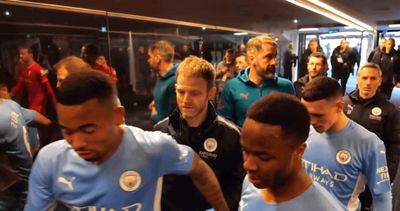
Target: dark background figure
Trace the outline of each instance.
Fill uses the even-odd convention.
[[[296,61],[298,57],[293,53],[293,44],[294,43],[290,42],[287,47],[286,51],[285,51],[283,59],[284,75],[283,77],[289,79],[291,82],[292,80],[292,67],[296,65]]]
[[[209,62],[212,62],[213,59],[210,51],[207,45],[203,43],[200,43],[199,46],[199,50],[198,55],[199,57],[204,59]]]
[[[375,53],[380,51],[384,51],[386,43],[386,39],[385,38],[381,38],[383,39],[380,39],[379,44],[369,55],[367,60],[368,62],[372,62],[372,59]]]
[[[138,71],[137,70],[138,75],[137,86],[138,94],[141,94],[149,98],[152,94],[152,88],[154,87],[155,83],[156,80],[155,75],[152,71],[147,60],[147,52],[144,46],[140,45],[137,50],[136,56],[136,60],[135,64],[137,65]]]
[[[313,39],[309,41],[308,46],[304,53],[301,55],[300,66],[300,71],[298,77],[299,78],[307,74],[307,68],[308,58],[312,53],[317,52],[323,52],[322,48],[319,46],[319,42],[318,39]]]
[[[356,61],[354,67],[352,71],[352,75],[357,74],[357,71],[360,67],[361,55],[361,51],[360,53],[361,48],[360,43],[356,43],[358,44],[356,46],[352,48],[354,53],[356,57]],[[357,68],[356,66],[357,64]]]
[[[89,44],[82,46],[81,51],[81,58],[93,68],[95,68],[96,64],[96,60],[99,54],[99,51],[97,47],[93,44]]]
[[[216,78],[219,79],[226,77],[229,78],[235,77],[237,75],[237,71],[235,66],[234,53],[233,49],[229,48],[230,49],[226,49],[224,55],[223,60],[218,63],[216,67]]]
[[[334,49],[330,59],[331,59],[332,73],[332,77],[339,81],[340,79],[340,83],[342,88],[343,95],[346,91],[346,89],[347,81],[351,72],[353,71],[354,65],[357,61],[357,57],[352,48],[349,47],[347,40],[343,39],[343,41],[342,39],[339,46],[338,46]]]
[[[387,99],[390,99],[394,86],[399,86],[400,76],[399,77],[400,67],[399,54],[394,48],[395,44],[395,40],[392,38],[390,38],[386,41],[384,49],[379,51],[375,51],[375,52],[371,60],[372,63],[378,64],[382,71],[382,84],[380,88],[382,93],[386,96]]]

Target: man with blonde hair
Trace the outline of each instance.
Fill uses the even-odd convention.
[[[213,106],[209,101],[214,97],[216,90],[214,83],[215,77],[215,70],[213,66],[205,60],[194,56],[189,56],[180,65],[177,72],[176,89],[177,108],[171,115],[155,125],[155,129],[168,133],[174,137],[178,143],[189,146],[209,165],[216,175],[221,185],[221,187],[230,210],[237,210],[241,192],[241,186],[244,176],[244,171],[242,168],[242,157],[240,143],[240,131],[234,124],[217,115]],[[195,187],[189,176],[180,176],[170,175],[164,176],[162,202],[162,210],[180,210],[203,211],[212,207]]]
[[[83,60],[82,59],[75,56],[69,56],[62,59],[57,63],[53,66],[56,71],[57,77],[57,86],[58,88],[61,84],[70,73],[77,72],[83,70],[87,70],[91,69],[90,65],[88,64]]]
[[[225,86],[220,99],[218,109],[221,115],[234,122],[239,126],[243,125],[248,107],[254,102],[261,97],[267,95],[272,91],[277,91],[290,94],[294,94],[294,88],[289,80],[276,76],[276,59],[278,52],[278,45],[274,39],[268,36],[258,36],[251,39],[247,42],[246,48],[249,67],[240,72],[237,77],[228,81]]]
[[[157,75],[157,81],[154,92],[153,101],[150,103],[149,108],[151,112],[151,118],[153,123],[156,123],[167,116],[172,113],[176,106],[175,91],[175,75],[178,65],[173,63],[174,57],[174,46],[169,42],[165,40],[161,40],[153,44],[149,47],[148,54],[148,62],[150,67]]]

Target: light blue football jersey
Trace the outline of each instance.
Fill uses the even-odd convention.
[[[149,132],[130,126],[124,126],[124,132],[121,143],[116,151],[109,159],[98,165],[84,160],[79,156],[65,140],[58,141],[48,145],[41,150],[34,164],[29,180],[29,187],[28,202],[24,210],[32,211],[49,209],[56,200],[73,210],[80,211],[98,210],[107,211],[112,210],[116,211],[141,210],[159,210],[162,176],[166,174],[187,174],[191,167],[194,153],[189,147],[177,144],[171,136],[158,132]]]
[[[307,144],[307,148],[303,156],[303,166],[308,174],[316,181],[318,182],[338,199],[348,210],[359,210],[359,204],[358,196],[364,189],[366,183],[369,187],[373,196],[374,210],[385,211],[391,211],[391,189],[387,165],[386,163],[384,143],[374,134],[370,132],[358,124],[350,120],[346,127],[341,131],[333,133],[319,133],[311,128]]]
[[[35,111],[23,108],[18,104],[11,100],[2,99],[2,102],[0,102],[0,147],[8,157],[20,178],[27,181],[32,164],[32,159],[31,148],[28,133],[26,128],[26,124],[32,121],[36,118],[36,113]]]
[[[242,191],[241,200],[239,204],[239,211],[315,211],[343,211],[344,209],[336,199],[316,182],[313,182],[307,189],[307,190],[300,195],[288,201],[283,202],[275,204],[267,204],[262,197],[261,193],[261,189],[256,188],[253,184],[248,181],[248,175],[244,179]]]

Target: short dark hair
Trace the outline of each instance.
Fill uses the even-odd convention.
[[[65,79],[61,85],[58,90],[58,103],[65,105],[78,105],[95,98],[102,102],[111,99],[112,101],[115,94],[115,92],[113,84],[110,78],[105,74],[99,71],[84,71],[72,73]]]
[[[19,50],[25,49],[29,51],[28,52],[29,54],[33,54],[33,50],[32,46],[28,47],[30,46],[23,46],[19,47]]]
[[[225,54],[228,53],[228,54],[232,54],[233,56],[234,52],[232,48],[229,48],[225,50]]]
[[[310,102],[326,99],[329,99],[337,97],[342,97],[342,89],[338,82],[334,79],[329,77],[324,76],[320,76],[307,83],[303,91],[303,95],[302,96],[303,100]]]
[[[310,123],[310,118],[307,110],[303,104],[294,96],[287,94],[274,91],[268,95],[256,101],[249,109],[247,113],[247,118],[254,120],[261,123],[267,124],[276,125],[280,126],[282,130],[282,134],[287,137],[290,137],[290,144],[293,146],[303,143],[308,138]]]
[[[235,54],[235,58],[237,58],[243,56],[246,58],[246,53],[244,52],[238,52]]]
[[[327,58],[323,52],[314,52],[313,54],[312,52],[308,58],[308,62],[309,60],[309,58],[313,57],[317,58],[321,58],[323,60],[323,64],[326,65],[327,65]]]

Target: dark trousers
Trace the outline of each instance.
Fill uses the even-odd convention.
[[[346,91],[346,87],[347,83],[350,73],[348,72],[338,72],[332,71],[332,77],[338,81],[340,80],[340,82],[342,89],[342,94],[344,95]]]

